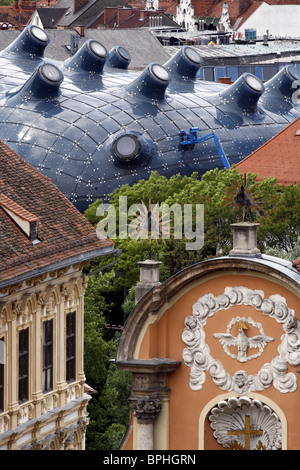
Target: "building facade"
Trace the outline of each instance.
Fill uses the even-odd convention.
[[[86,278],[82,273],[83,266],[89,260],[113,253],[113,243],[106,239],[100,240],[92,227],[85,219],[56,188],[49,179],[41,175],[4,144],[0,143],[0,284],[0,450],[48,450],[85,449],[85,432],[88,421],[86,409],[90,396],[86,393],[83,354],[84,293]]]
[[[161,285],[154,282],[151,289],[140,298],[128,319],[121,336],[117,357],[117,366],[132,373],[132,391],[130,400],[132,415],[127,434],[122,445],[122,449],[175,450],[256,450],[298,449],[300,440],[299,399],[300,330],[299,324],[300,286],[299,273],[293,264],[280,259],[262,255],[256,248],[256,225],[245,222],[233,225],[233,248],[227,257],[217,258],[196,264],[178,273]]]

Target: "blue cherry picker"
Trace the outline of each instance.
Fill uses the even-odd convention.
[[[199,136],[199,127],[192,127],[187,131],[181,130],[179,134],[180,138],[180,144],[188,148],[193,148],[195,144],[203,142],[213,138],[216,145],[220,156],[225,168],[227,169],[231,168],[228,160],[217,137],[214,132],[212,132],[202,137]]]

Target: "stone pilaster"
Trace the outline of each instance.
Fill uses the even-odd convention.
[[[168,374],[176,370],[181,362],[167,358],[155,358],[147,360],[134,360],[117,362],[117,366],[126,371],[132,373],[132,384],[130,402],[130,406],[137,422],[137,450],[155,450],[154,443],[154,423],[162,408],[162,401],[167,401],[169,396],[168,379]]]

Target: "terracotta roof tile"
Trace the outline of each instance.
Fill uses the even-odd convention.
[[[109,247],[113,248],[113,242],[104,237],[100,240],[97,236],[94,228],[55,186],[50,179],[45,177],[27,163],[4,143],[0,141],[0,258],[0,283],[18,276],[27,275],[36,270],[49,267],[53,264],[62,261],[67,262],[68,258],[81,256],[83,258],[93,251]],[[39,219],[37,227],[39,242],[34,245],[6,213],[5,208],[6,207],[31,221]]]
[[[300,273],[300,258],[298,259],[297,260],[293,262],[293,266],[296,268],[299,273]]]
[[[300,118],[297,119],[255,151],[236,165],[237,170],[241,173],[251,172],[257,174],[257,180],[261,181],[266,177],[272,176],[277,178],[278,183],[288,185],[300,183],[300,167],[299,163],[300,147],[300,133],[298,133],[300,126]]]
[[[2,207],[14,213],[22,219],[23,219],[29,222],[37,221],[38,217],[32,214],[18,204],[13,201],[3,194],[0,194],[0,207]]]
[[[0,24],[9,24],[18,29],[23,29],[29,22],[33,14],[33,10],[25,10],[22,8],[17,9],[13,6],[0,6]]]

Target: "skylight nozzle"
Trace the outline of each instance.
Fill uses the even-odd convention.
[[[15,41],[6,48],[5,52],[14,54],[23,55],[28,55],[31,57],[44,57],[44,51],[46,47],[50,41],[45,31],[37,26],[33,25],[28,25],[15,40]]]
[[[170,60],[163,65],[169,72],[171,76],[171,79],[190,80],[195,81],[198,72],[203,63],[203,60],[196,50],[189,46],[183,46]]]
[[[170,77],[169,73],[166,68],[156,63],[153,63],[148,65],[142,73],[132,82],[127,86],[126,85],[126,90],[130,93],[135,95],[149,99],[160,100],[164,100],[165,96],[165,92],[168,85]]]
[[[129,52],[127,50],[120,46],[116,46],[110,50],[108,54],[107,60],[105,65],[108,67],[112,68],[123,69],[128,69],[131,59]]]
[[[76,54],[75,54],[64,62],[64,66],[68,69],[77,72],[82,72],[82,71],[101,74],[107,58],[107,50],[102,44],[97,41],[93,40],[87,40],[77,52]]]
[[[25,99],[29,99],[33,97],[37,99],[51,99],[57,97],[60,93],[60,86],[64,78],[62,73],[60,69],[56,66],[50,63],[43,63],[35,70],[31,76],[19,91],[20,95]]]
[[[244,112],[252,114],[257,112],[257,104],[259,99],[263,93],[265,89],[263,84],[256,76],[249,73],[244,73],[231,85],[219,94],[220,99],[220,103],[229,107],[237,108]]]

